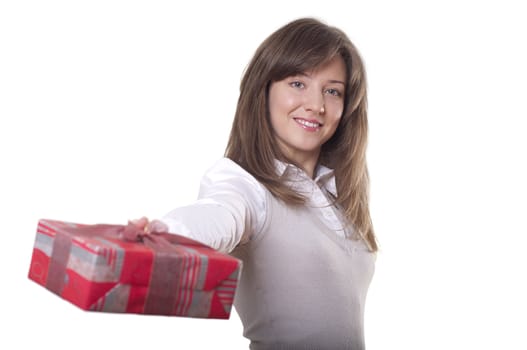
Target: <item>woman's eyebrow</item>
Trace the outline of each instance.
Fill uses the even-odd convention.
[[[302,77],[311,78],[311,74],[302,72],[300,72],[290,76],[293,77]],[[346,86],[346,83],[343,81],[335,79],[330,79],[326,82],[333,84],[341,84],[345,86]]]

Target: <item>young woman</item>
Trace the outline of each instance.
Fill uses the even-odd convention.
[[[366,294],[373,274],[377,245],[370,217],[368,198],[368,174],[365,156],[367,137],[367,109],[365,73],[362,61],[355,47],[342,31],[314,19],[306,18],[288,23],[268,37],[257,50],[242,79],[237,109],[224,158],[218,161],[203,177],[198,200],[191,205],[175,209],[159,220],[140,219],[135,224],[149,231],[165,231],[185,235],[243,260],[243,272],[235,300],[235,306],[244,326],[244,334],[251,342],[250,349],[364,349],[363,318]]]

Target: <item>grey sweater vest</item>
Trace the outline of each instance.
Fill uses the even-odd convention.
[[[374,270],[375,255],[369,251],[363,241],[340,238],[319,219],[320,209],[303,206],[295,207],[284,204],[268,193],[267,219],[263,230],[247,243],[236,248],[231,254],[243,261],[243,270],[235,301],[235,307],[243,324],[245,337],[251,340],[250,348],[255,350],[268,349],[346,349],[359,350],[365,348],[363,326],[365,299]]]

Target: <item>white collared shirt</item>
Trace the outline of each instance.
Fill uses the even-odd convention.
[[[266,218],[266,188],[250,174],[233,161],[227,158],[222,158],[203,175],[197,201],[190,205],[174,209],[160,219],[168,226],[169,232],[183,235],[203,243],[225,253],[231,252],[238,244],[247,242],[261,232]],[[329,194],[336,197],[336,186],[333,170],[323,166],[318,166],[315,170],[315,178],[311,179],[305,172],[295,166],[277,161],[276,166],[279,174],[285,174],[289,178],[288,185],[308,198],[306,205],[320,209],[320,219],[339,236],[346,237],[349,233],[345,228],[345,222],[330,200]]]

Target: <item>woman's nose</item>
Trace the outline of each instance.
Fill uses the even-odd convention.
[[[323,114],[325,111],[324,98],[324,94],[319,91],[315,91],[314,89],[308,93],[306,97],[305,105],[305,109],[313,112],[317,114]]]

